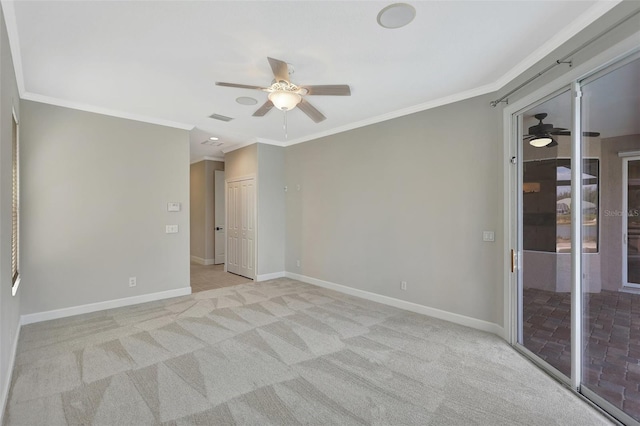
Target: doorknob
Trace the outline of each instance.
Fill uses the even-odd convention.
[[[218,231],[224,229],[221,227],[216,227],[215,230]]]

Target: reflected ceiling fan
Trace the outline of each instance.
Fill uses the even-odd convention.
[[[542,121],[547,117],[547,113],[540,113],[533,116],[539,121],[539,123],[528,128],[529,134],[524,136],[524,140],[529,140],[530,145],[537,147],[553,147],[558,145],[558,142],[552,136],[570,136],[571,132],[565,128],[556,128],[551,124],[546,124]],[[600,132],[586,132],[586,131],[581,134],[586,137],[596,137],[600,136]]]
[[[219,86],[240,88],[260,90],[268,93],[268,99],[258,110],[254,112],[253,116],[261,117],[271,110],[274,106],[283,111],[293,110],[296,106],[316,123],[323,121],[327,118],[310,103],[305,98],[305,96],[319,95],[330,96],[351,96],[350,86],[344,84],[336,85],[322,85],[300,86],[293,84],[290,80],[290,71],[287,63],[280,60],[268,57],[268,60],[273,72],[275,78],[273,83],[267,87],[221,82],[215,82]]]

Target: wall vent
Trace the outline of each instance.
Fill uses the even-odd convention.
[[[216,113],[213,114],[208,117],[210,118],[226,122],[233,120],[233,118],[218,114],[214,114]]]
[[[207,145],[210,146],[219,147],[225,144],[223,143],[225,142],[217,141],[213,141],[208,139],[200,143],[203,145]]]

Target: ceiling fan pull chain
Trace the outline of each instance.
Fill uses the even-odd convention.
[[[283,111],[284,115],[284,118],[283,127],[285,134],[285,139],[288,139],[287,124],[287,111],[285,110]]]

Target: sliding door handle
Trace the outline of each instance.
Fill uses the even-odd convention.
[[[516,259],[515,256],[516,256],[515,251],[514,249],[511,249],[511,272],[513,273],[515,270]]]

